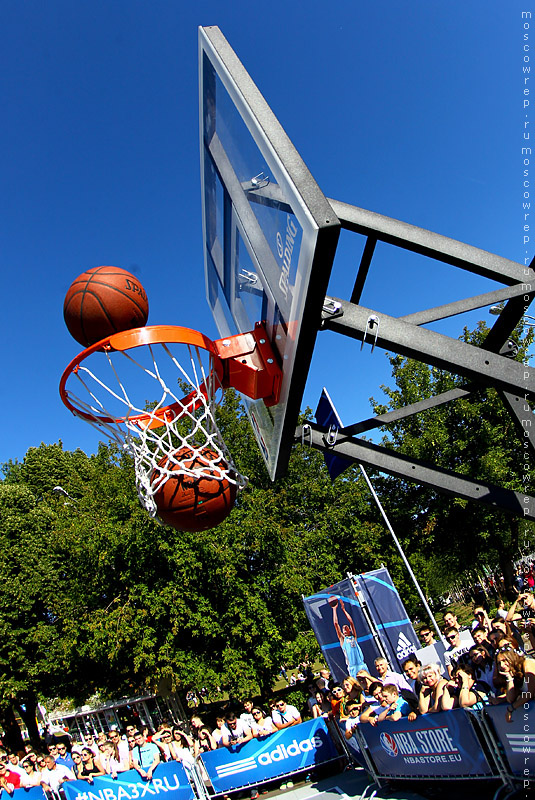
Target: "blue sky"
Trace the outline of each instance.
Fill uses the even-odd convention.
[[[60,402],[57,386],[64,368],[80,349],[63,326],[62,301],[71,281],[86,268],[108,263],[130,269],[140,278],[150,298],[149,323],[182,324],[218,336],[204,297],[199,160],[197,26],[218,24],[257,84],[326,195],[427,228],[518,261],[527,255],[523,240],[521,147],[524,143],[522,11],[530,7],[517,1],[477,0],[444,4],[390,0],[377,4],[358,2],[229,2],[161,0],[4,0],[1,13],[0,52],[3,91],[1,227],[0,254],[4,309],[1,462],[22,458],[29,447],[62,440],[66,448],[94,452],[99,437],[88,425],[73,418]],[[493,284],[419,258],[406,259],[387,249],[363,297],[363,304],[394,316],[484,291]],[[380,397],[379,384],[388,380],[389,368],[383,352],[361,353],[359,344],[327,332],[320,335],[304,403],[314,407],[325,384],[346,424],[369,415],[369,396]],[[342,236],[330,293],[349,298],[359,252],[352,236]],[[480,313],[455,322],[454,335],[486,314]]]

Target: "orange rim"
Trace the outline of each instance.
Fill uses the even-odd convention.
[[[117,333],[105,338],[85,349],[72,360],[65,369],[60,381],[59,390],[62,401],[71,412],[91,422],[114,423],[125,422],[125,417],[111,417],[94,415],[81,410],[74,406],[69,399],[66,384],[69,377],[76,373],[81,363],[94,353],[110,351],[123,352],[137,347],[155,344],[183,344],[201,348],[209,352],[214,359],[214,368],[217,375],[221,377],[220,361],[213,341],[200,332],[180,326],[155,325],[137,328]],[[149,428],[157,427],[166,421],[176,418],[178,409],[191,404],[199,392],[195,391],[188,395],[179,403],[174,403],[155,412],[130,417],[129,421],[142,427]],[[209,393],[202,383],[199,388],[206,398]]]

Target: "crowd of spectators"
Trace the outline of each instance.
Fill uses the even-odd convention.
[[[360,669],[355,677],[346,676],[340,683],[334,681],[328,669],[322,669],[315,676],[307,663],[300,665],[306,674],[309,697],[305,706],[307,716],[325,718],[329,725],[336,723],[349,740],[358,726],[363,724],[380,725],[385,721],[414,720],[420,715],[461,708],[479,709],[488,704],[505,704],[505,719],[510,723],[516,710],[530,700],[535,700],[535,659],[525,652],[535,651],[535,595],[522,591],[507,612],[500,601],[493,619],[484,605],[476,605],[472,622],[462,630],[454,613],[447,610],[443,617],[442,639],[446,647],[440,662],[422,663],[414,653],[404,661],[401,672],[393,671],[384,657],[377,658],[371,671]],[[229,706],[210,724],[197,713],[192,716],[187,727],[164,720],[155,731],[130,725],[122,732],[115,728],[97,735],[86,735],[81,742],[64,741],[50,742],[45,753],[37,752],[28,743],[23,754],[0,752],[0,788],[10,794],[19,787],[41,786],[51,797],[57,798],[65,781],[78,779],[92,783],[96,777],[107,775],[114,779],[122,772],[135,769],[144,781],[150,781],[158,764],[168,761],[181,762],[188,773],[193,769],[196,757],[218,748],[233,748],[255,739],[264,740],[279,731],[302,723],[301,709],[278,697],[257,705],[250,699],[245,699],[239,708]],[[424,648],[439,643],[438,631],[424,625],[419,632]],[[253,789],[252,798],[259,796]],[[293,785],[290,780],[283,788]]]

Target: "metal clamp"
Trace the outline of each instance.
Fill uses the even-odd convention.
[[[309,447],[312,447],[312,432],[310,424],[306,423],[302,425],[301,434],[301,443],[304,447],[306,443],[305,440],[308,436],[309,441],[308,443]]]
[[[338,301],[336,301],[326,296],[325,298],[322,310],[322,319],[320,325],[320,330],[323,329],[327,320],[343,316],[342,304]]]
[[[380,322],[380,318],[375,314],[373,314],[368,317],[364,334],[361,344],[360,350],[362,351],[365,342],[368,335],[373,338],[373,341],[371,351],[373,354],[378,336]]]
[[[327,433],[324,438],[327,446],[332,447],[336,444],[339,429],[336,425],[331,425]]]

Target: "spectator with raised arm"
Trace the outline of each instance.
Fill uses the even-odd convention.
[[[535,701],[535,660],[524,655],[520,655],[512,651],[497,653],[496,660],[499,674],[505,682],[507,706],[506,721],[511,722],[515,711],[525,704]]]
[[[474,668],[469,664],[463,664],[454,668],[452,675],[453,681],[447,682],[444,687],[441,699],[441,706],[442,710],[450,710],[456,708],[473,708],[479,710],[488,703],[488,690],[487,686],[479,683],[476,680]]]
[[[532,649],[535,650],[535,597],[531,592],[519,594],[509,610],[506,618],[506,622],[517,622],[522,633],[527,633]]]

